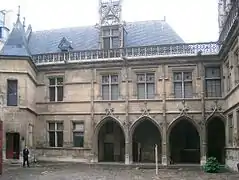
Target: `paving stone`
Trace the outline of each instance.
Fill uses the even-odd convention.
[[[32,168],[12,167],[4,167],[4,174],[0,178],[0,180],[62,180],[239,180],[239,173],[227,173],[211,174],[207,174],[199,170],[175,169],[159,169],[159,173],[157,177],[155,174],[155,170],[146,170],[133,168],[131,169],[123,167],[112,167],[108,168],[100,166],[93,166],[81,164],[55,164],[55,166],[51,164],[44,163],[44,164],[30,167]]]

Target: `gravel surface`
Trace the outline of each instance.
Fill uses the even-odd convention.
[[[239,173],[229,173],[207,174],[198,169],[199,170],[186,169],[182,168],[178,169],[159,169],[159,174],[157,177],[155,174],[155,170],[145,169],[132,168],[121,166],[113,166],[91,165],[82,164],[62,163],[53,163],[49,164],[45,163],[44,164],[34,165],[29,168],[25,168],[18,166],[5,166],[3,174],[0,178],[0,180],[155,180],[205,180],[239,180]]]

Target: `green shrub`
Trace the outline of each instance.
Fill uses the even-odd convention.
[[[208,173],[218,173],[220,169],[220,165],[216,158],[214,157],[209,157],[207,160],[206,164],[203,166],[204,171]]]

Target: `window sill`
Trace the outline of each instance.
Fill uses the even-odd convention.
[[[200,98],[166,98],[166,101],[184,101],[182,100],[189,101],[195,101],[196,100],[197,101],[202,99]]]
[[[51,150],[92,150],[90,148],[78,147],[36,147],[36,149],[40,149]]]

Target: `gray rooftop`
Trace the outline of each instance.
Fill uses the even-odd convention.
[[[1,50],[0,54],[6,55],[9,56],[27,56],[29,57],[31,55],[28,44],[27,39],[26,41],[25,31],[19,17],[18,16],[16,23],[13,28],[11,32],[8,37],[8,38],[3,47]]]
[[[58,46],[64,36],[68,41],[71,41],[73,50],[87,50],[98,49],[99,45],[98,46],[99,37],[98,35],[99,31],[94,26],[78,27],[66,28],[49,30],[39,31],[32,32],[28,42],[26,40],[23,36],[18,34],[23,34],[22,29],[22,25],[19,20],[16,24],[9,36],[8,40],[4,46],[2,50],[1,54],[6,55],[26,55],[30,53],[31,55],[57,52],[61,51]],[[125,43],[125,47],[142,46],[153,45],[170,44],[185,43],[182,39],[170,26],[167,22],[154,20],[155,21],[146,21],[134,22],[126,23],[125,28],[127,33]],[[20,43],[22,48],[19,46],[15,46]]]

